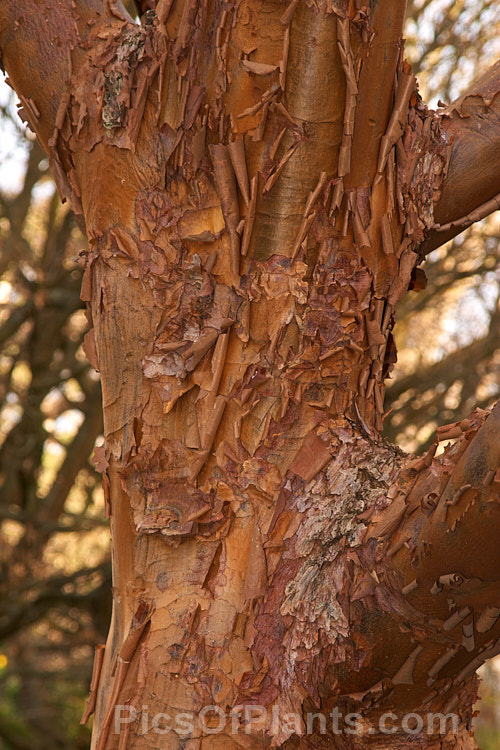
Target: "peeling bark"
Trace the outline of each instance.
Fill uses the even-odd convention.
[[[440,114],[425,108],[403,54],[401,33],[406,3],[378,2],[373,9],[350,2],[159,2],[143,26],[135,26],[115,2],[39,2],[36,15],[28,0],[4,3],[0,12],[2,56],[28,120],[49,155],[60,191],[84,222],[89,243],[82,294],[92,327],[86,346],[102,375],[105,447],[101,462],[112,531],[114,567],[114,611],[106,650],[98,654],[86,718],[95,707],[93,748],[349,748],[368,747],[473,748],[469,731],[477,666],[499,651],[500,628],[495,524],[498,516],[499,412],[479,413],[439,434],[431,452],[417,460],[380,441],[384,412],[384,381],[394,365],[394,308],[410,285],[427,246],[497,204],[498,172],[489,156],[499,134],[496,118],[498,67],[475,91]],[[187,740],[178,733],[145,732],[139,714],[145,705],[150,716],[214,708],[215,716],[264,706],[268,717],[214,733],[197,728]],[[458,733],[370,732],[384,713],[429,715],[438,711],[458,715]],[[308,731],[308,714],[338,710],[360,714],[360,732]],[[135,707],[139,718],[115,731],[115,705]],[[289,713],[299,717],[291,731],[273,717]],[[465,156],[472,148],[480,168],[471,175]],[[457,440],[436,460],[437,440]],[[486,123],[491,139],[477,138],[478,122]]]

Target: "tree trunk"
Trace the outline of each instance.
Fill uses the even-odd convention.
[[[500,650],[498,517],[500,408],[440,430],[429,454],[416,459],[381,441],[385,380],[396,361],[392,333],[395,305],[420,275],[415,270],[426,252],[499,205],[500,70],[498,65],[466,96],[439,115],[425,108],[401,51],[405,2],[292,1],[242,0],[233,3],[160,0],[138,26],[114,2],[4,0],[0,13],[2,56],[27,118],[49,156],[62,196],[70,198],[90,241],[82,292],[92,326],[86,349],[102,376],[105,446],[99,455],[111,524],[114,571],[114,610],[106,648],[98,650],[86,719],[95,708],[93,749],[194,748],[474,748],[470,727],[478,666]],[[438,441],[452,439],[456,442],[435,459]]]

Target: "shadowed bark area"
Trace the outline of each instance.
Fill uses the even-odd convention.
[[[472,94],[440,114],[425,109],[402,51],[405,2],[361,3],[241,0],[236,3],[159,1],[139,27],[117,3],[40,2],[35,13],[27,0],[0,8],[2,57],[30,122],[50,156],[59,187],[85,225],[90,246],[82,291],[93,327],[87,339],[87,354],[102,376],[105,446],[100,459],[111,521],[114,565],[114,612],[106,648],[98,651],[86,718],[95,710],[93,748],[304,748],[475,748],[469,732],[477,666],[499,650],[498,548],[499,408],[440,430],[429,453],[418,460],[381,441],[385,378],[395,362],[394,307],[408,289],[426,242],[489,200],[498,192],[497,66]],[[201,712],[206,726],[161,733],[144,716]],[[411,711],[424,720],[436,712],[455,712],[458,726],[429,731],[400,721]],[[308,723],[312,713],[356,713],[357,731]],[[137,721],[116,722],[116,705],[137,709]],[[380,716],[395,715],[395,733],[380,731]],[[435,460],[438,441],[450,438],[457,442]],[[473,151],[478,168],[472,174],[465,155]]]

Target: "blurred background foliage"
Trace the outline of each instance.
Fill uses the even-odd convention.
[[[43,152],[15,115],[15,99],[5,85],[0,89],[0,578],[0,750],[87,750],[90,729],[78,726],[90,680],[93,649],[106,638],[111,606],[109,536],[100,481],[90,456],[101,439],[102,423],[99,378],[86,361],[81,345],[87,328],[85,312],[80,300],[81,260],[86,244],[68,207],[59,201]],[[475,406],[488,407],[500,394],[499,299],[500,220],[498,211],[430,255],[423,266],[429,283],[423,291],[409,293],[397,311],[396,338],[399,356],[387,393],[386,437],[409,451],[419,451],[431,442],[436,426],[464,418]],[[432,106],[451,101],[500,56],[500,6],[497,0],[409,0],[406,54],[419,78],[422,97]],[[483,750],[500,748],[500,669],[493,661],[482,668],[481,718],[477,722],[477,738]],[[144,12],[153,6],[152,0],[136,3]]]

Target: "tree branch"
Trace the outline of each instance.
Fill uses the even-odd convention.
[[[424,246],[425,252],[429,252],[458,234],[479,218],[473,213],[492,200],[488,212],[498,209],[498,195],[500,191],[500,151],[498,141],[500,122],[500,61],[498,61],[461,97],[449,106],[442,114],[442,127],[444,136],[453,144],[448,169],[440,196],[434,208],[434,215],[437,226],[432,229]],[[446,231],[439,231],[443,226],[452,223]]]
[[[49,152],[48,141],[53,131],[59,106],[70,72],[70,52],[78,43],[70,1],[66,0],[56,5],[49,0],[43,0],[34,8],[30,0],[5,0],[0,7],[0,46],[3,63],[9,75],[9,81],[18,94],[23,106],[23,115],[39,138],[45,151]]]

